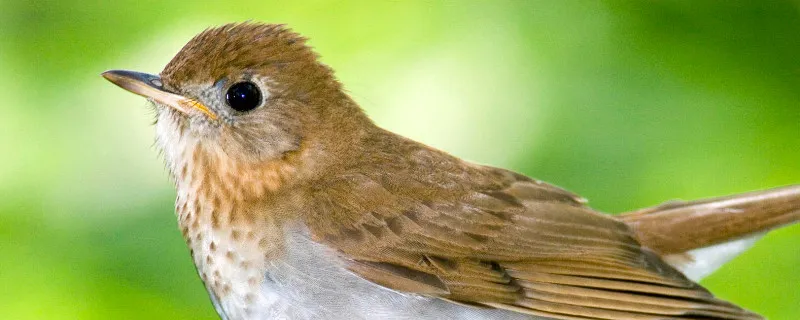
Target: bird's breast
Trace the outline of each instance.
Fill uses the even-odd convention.
[[[273,235],[281,233],[263,219],[247,219],[242,215],[235,214],[213,200],[198,199],[179,191],[176,207],[180,227],[200,277],[205,284],[218,310],[225,305],[229,305],[226,309],[236,309],[243,314],[251,312],[252,306],[265,304],[261,288],[265,275],[265,260],[274,259],[281,255],[283,240]]]

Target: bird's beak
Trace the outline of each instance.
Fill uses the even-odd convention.
[[[172,93],[164,89],[160,76],[137,72],[122,70],[110,70],[102,73],[103,77],[118,86],[126,90],[136,94],[153,100],[159,103],[173,108],[187,115],[199,111],[203,113],[212,120],[217,120],[217,115],[204,105],[196,100]]]

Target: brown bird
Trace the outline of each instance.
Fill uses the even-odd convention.
[[[694,281],[748,246],[765,231],[800,220],[800,185],[711,200],[671,203],[618,216],[604,215],[588,207],[583,198],[560,188],[504,169],[474,164],[377,127],[344,91],[330,68],[320,63],[304,38],[281,25],[243,23],[209,29],[194,37],[158,76],[128,71],[106,71],[103,76],[117,85],[152,101],[157,111],[156,135],[177,189],[176,211],[181,229],[199,273],[222,319],[761,319],[758,315],[718,299]]]

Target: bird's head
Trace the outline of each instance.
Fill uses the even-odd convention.
[[[240,165],[257,166],[280,160],[309,148],[318,153],[333,152],[346,148],[347,138],[369,122],[358,107],[342,90],[331,69],[318,61],[318,57],[306,44],[306,39],[281,25],[249,23],[240,23],[206,30],[189,41],[158,76],[137,72],[114,70],[103,73],[105,78],[127,90],[146,97],[154,103],[157,114],[157,140],[174,175],[180,175],[183,163],[194,157],[212,157],[211,162],[231,162]]]

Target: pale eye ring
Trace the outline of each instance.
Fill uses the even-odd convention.
[[[244,112],[252,110],[259,106],[262,100],[262,95],[257,85],[249,81],[244,81],[236,83],[229,87],[226,93],[226,102],[231,108],[237,111]]]

